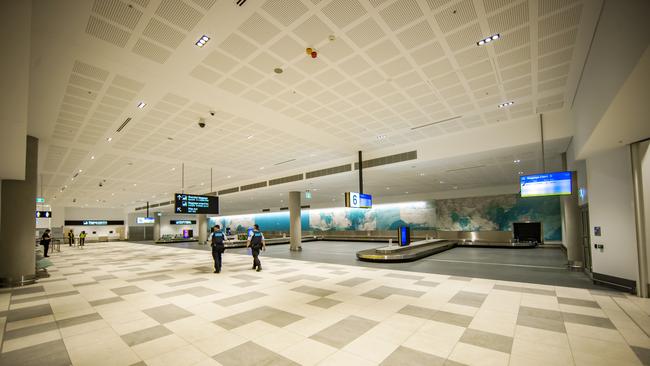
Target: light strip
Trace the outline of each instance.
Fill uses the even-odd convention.
[[[497,34],[492,35],[485,38],[477,42],[477,46],[482,46],[487,44],[500,38],[500,34],[497,33]]]
[[[514,102],[513,101],[509,101],[498,105],[498,108],[503,108],[508,107],[514,104]]]
[[[452,117],[434,122],[410,128],[412,129],[410,130],[416,130],[421,128],[428,127],[433,125],[442,123],[461,118],[463,117],[459,115],[459,116]]]
[[[200,37],[195,44],[197,46],[201,48],[210,40],[210,37],[206,36],[208,35],[204,35]]]

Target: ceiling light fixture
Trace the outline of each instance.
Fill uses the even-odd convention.
[[[478,41],[477,44],[478,46],[482,46],[496,40],[500,38],[500,34],[497,33],[497,34],[492,35],[487,37],[483,39]]]
[[[200,37],[195,44],[197,46],[201,48],[205,46],[206,44],[210,39],[211,38],[206,35],[204,35]]]
[[[90,159],[93,160],[95,159],[95,156],[91,156]]]
[[[498,105],[498,108],[501,108],[508,107],[514,104],[514,102],[513,101],[509,101]]]
[[[247,139],[252,139],[253,137],[253,135],[249,135],[248,137],[247,135]]]
[[[107,139],[106,137],[106,141],[110,143],[112,141],[112,137],[108,137]]]
[[[524,172],[523,171],[519,171],[518,173],[519,175],[523,175]]]
[[[387,138],[387,135],[386,134],[382,134],[377,136],[377,140],[379,141],[383,140]]]
[[[517,160],[512,161],[517,164],[521,162],[521,160],[519,159],[515,159]]]
[[[146,105],[147,104],[142,101],[141,101],[137,104],[137,108],[142,109],[146,106]]]

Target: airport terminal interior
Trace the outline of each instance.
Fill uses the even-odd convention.
[[[129,366],[394,365],[613,366],[650,365],[650,6],[649,0],[6,0],[1,2],[0,113],[0,366],[119,365]]]

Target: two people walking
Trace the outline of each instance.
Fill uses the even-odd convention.
[[[222,266],[222,255],[225,250],[225,242],[228,240],[226,235],[221,230],[220,225],[215,225],[212,229],[210,237],[211,243],[212,255],[214,262],[214,273],[220,273]],[[263,234],[260,230],[258,225],[254,225],[254,229],[248,237],[246,247],[251,249],[251,253],[253,257],[253,270],[260,271],[262,270],[261,263],[259,259],[260,251],[265,250],[266,246]]]

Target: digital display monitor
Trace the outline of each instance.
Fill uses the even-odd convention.
[[[572,194],[572,172],[555,172],[553,173],[547,173],[531,175],[526,175],[520,176],[520,181],[521,197],[553,196],[554,195],[568,195]]]
[[[181,193],[177,193],[175,196],[175,213],[202,214],[218,214],[219,210],[218,197],[214,196],[209,196],[193,195]]]
[[[36,218],[52,218],[52,214],[51,211],[36,211],[35,214],[36,214]]]
[[[196,220],[170,220],[170,224],[173,225],[192,225],[196,224]]]
[[[352,208],[372,208],[372,195],[355,192],[345,192],[345,206]]]
[[[137,224],[153,224],[155,220],[154,217],[137,217],[136,220]]]

